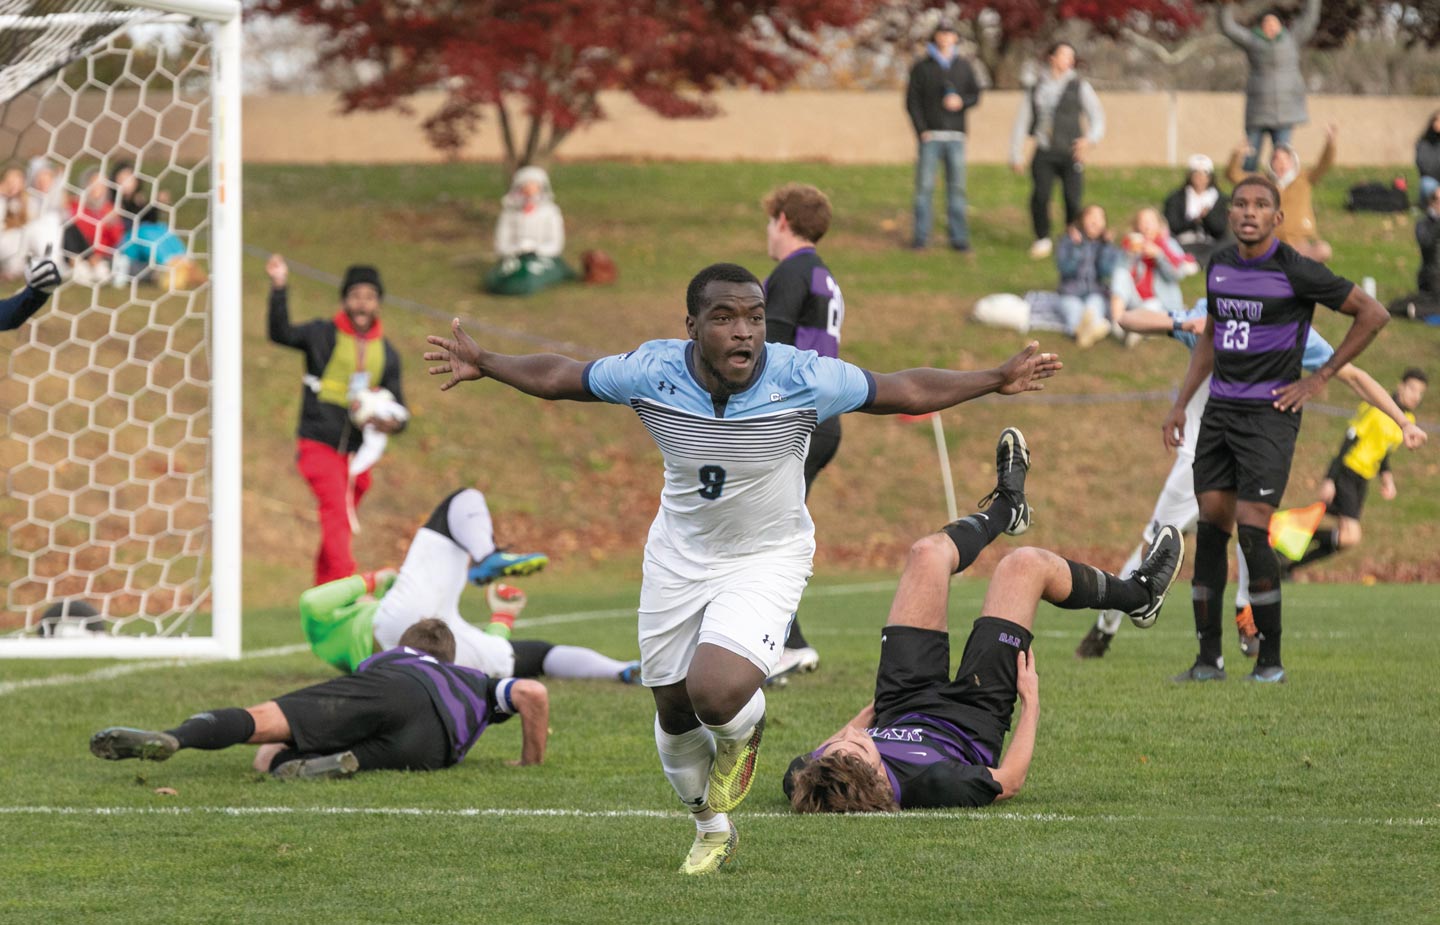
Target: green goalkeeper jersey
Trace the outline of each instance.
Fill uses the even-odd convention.
[[[347,673],[354,672],[359,665],[374,653],[373,622],[383,590],[378,588],[375,597],[368,596],[364,578],[355,575],[309,589],[300,596],[299,606],[303,629],[312,650],[321,660]]]

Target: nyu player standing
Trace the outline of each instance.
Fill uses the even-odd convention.
[[[1181,444],[1150,519],[1142,534],[1142,544],[1134,549],[1119,574],[1127,577],[1138,567],[1161,524],[1176,524],[1183,533],[1193,529],[1200,514],[1194,488],[1194,440]],[[1202,298],[1189,310],[1164,313],[1137,308],[1123,313],[1118,322],[1123,329],[1137,334],[1168,334],[1193,352],[1208,317],[1206,300]],[[1372,376],[1352,363],[1340,368],[1335,376],[1366,401],[1398,421],[1404,421],[1403,411]],[[1259,647],[1249,601],[1248,572],[1244,556],[1238,560],[1236,619],[1243,655],[1256,657]],[[1103,657],[1125,616],[1117,610],[1103,610],[1075,652],[1078,659]],[[1309,328],[1300,364],[1305,372],[1314,373],[1334,355],[1334,349],[1316,330]],[[1210,394],[1210,380],[1206,378],[1186,406],[1185,429],[1190,435],[1199,433],[1201,417]],[[1411,423],[1404,431],[1407,445],[1418,445],[1426,439],[1424,432]]]
[[[840,287],[816,250],[816,245],[828,230],[832,213],[828,197],[812,185],[789,183],[772,190],[761,203],[768,217],[766,232],[768,257],[779,262],[765,282],[766,341],[816,351],[820,356],[838,358],[845,307]],[[804,466],[806,500],[818,473],[834,458],[842,437],[839,415],[820,421],[813,431]],[[791,623],[781,657],[771,677],[779,677],[795,671],[812,671],[818,666],[819,654],[806,640],[797,616]]]
[[[1207,272],[1208,317],[1175,404],[1162,425],[1166,447],[1177,448],[1186,438],[1186,405],[1211,373],[1210,392],[1195,439],[1194,486],[1199,507],[1192,598],[1200,650],[1194,665],[1175,679],[1183,682],[1225,679],[1220,648],[1227,545],[1231,529],[1238,523],[1239,548],[1249,567],[1252,611],[1261,644],[1251,680],[1282,683],[1280,566],[1268,543],[1268,525],[1286,489],[1303,404],[1360,354],[1389,319],[1385,308],[1361,289],[1275,238],[1283,217],[1278,188],[1268,179],[1251,175],[1235,186],[1229,210],[1230,227],[1238,242],[1215,253]],[[1312,375],[1301,377],[1301,361],[1316,302],[1355,319],[1334,355]]]
[[[665,456],[665,484],[646,546],[638,625],[643,683],[651,688],[657,707],[655,734],[664,773],[697,822],[697,835],[681,869],[690,874],[710,873],[731,859],[738,840],[727,814],[744,799],[752,782],[766,712],[762,683],[779,658],[786,629],[810,574],[815,532],[804,503],[803,465],[811,434],[820,421],[847,411],[916,414],[937,411],[988,393],[1016,394],[1038,389],[1062,367],[1056,354],[1040,353],[1034,342],[998,368],[980,371],[913,369],[883,375],[783,345],[765,345],[765,298],[759,280],[741,266],[717,263],[697,273],[687,289],[686,340],[652,340],[631,352],[586,364],[558,355],[505,356],[484,351],[453,321],[451,339],[431,336],[431,375],[450,375],[442,389],[487,376],[540,398],[628,403],[636,412]],[[1029,525],[1028,507],[1012,505],[1005,523],[978,520],[977,530],[1019,532]]]

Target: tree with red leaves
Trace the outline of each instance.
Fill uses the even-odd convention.
[[[822,26],[847,27],[865,17],[874,0],[667,0],[342,0],[259,0],[254,9],[322,27],[327,35],[321,61],[361,64],[359,83],[344,93],[346,111],[400,108],[418,90],[441,89],[445,102],[424,124],[432,144],[452,153],[477,131],[484,113],[493,107],[511,168],[548,156],[574,130],[605,116],[598,98],[602,90],[622,90],[665,118],[704,117],[717,111],[708,94],[723,85],[777,89],[791,79],[800,63],[817,52],[810,36]],[[522,130],[516,123],[521,112],[529,123]]]

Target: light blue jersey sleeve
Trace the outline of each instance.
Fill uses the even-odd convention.
[[[1302,369],[1312,373],[1316,371],[1334,355],[1334,348],[1319,334],[1313,328],[1309,329],[1302,359]]]
[[[839,359],[827,357],[814,356],[806,371],[810,383],[819,420],[823,421],[834,416],[866,407],[874,400],[876,386],[873,375],[869,371]]]
[[[601,358],[588,364],[582,374],[585,388],[597,399],[615,404],[628,404],[636,392],[638,383],[644,380],[646,366],[641,355],[643,348],[626,353]]]
[[[1207,304],[1205,298],[1200,298],[1190,309],[1170,312],[1171,317],[1176,324],[1195,319],[1203,319],[1207,313]],[[1193,352],[1198,341],[1198,335],[1183,330],[1177,329],[1172,332],[1173,338]]]

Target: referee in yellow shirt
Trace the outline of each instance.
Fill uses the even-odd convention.
[[[1326,513],[1336,519],[1334,526],[1317,531],[1305,555],[1291,566],[1282,558],[1282,564],[1289,571],[1325,558],[1339,551],[1359,544],[1362,536],[1360,521],[1369,481],[1379,475],[1381,498],[1392,501],[1398,490],[1388,464],[1390,452],[1402,445],[1414,449],[1424,441],[1425,435],[1415,422],[1415,413],[1429,384],[1426,374],[1418,368],[1408,368],[1393,396],[1408,422],[1404,428],[1378,408],[1363,402],[1348,427],[1345,438],[1321,486],[1320,499],[1327,504]]]

